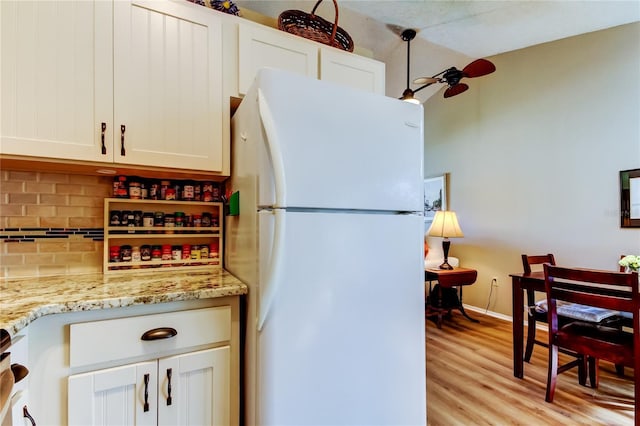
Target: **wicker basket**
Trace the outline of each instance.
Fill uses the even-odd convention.
[[[283,31],[331,46],[352,52],[354,48],[353,42],[348,33],[338,26],[338,18],[339,14],[337,1],[333,0],[335,8],[335,22],[331,23],[320,17],[315,15],[315,12],[322,0],[318,0],[315,5],[310,14],[297,10],[286,10],[279,15],[278,22],[278,28]]]

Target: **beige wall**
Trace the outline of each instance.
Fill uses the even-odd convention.
[[[77,273],[102,272],[103,242],[91,237],[92,230],[101,235],[103,224],[103,199],[111,195],[113,178],[107,177],[14,171],[4,170],[0,174],[0,233],[2,237],[0,263],[0,277],[38,276]],[[59,237],[52,236],[42,237],[50,230],[76,230],[71,234]]]
[[[511,316],[511,290],[509,273],[521,271],[520,253],[554,253],[559,264],[615,270],[620,253],[640,253],[640,229],[620,229],[618,171],[640,167],[640,24],[636,23],[491,57],[498,70],[490,76],[467,80],[470,90],[446,101],[439,92],[425,102],[425,177],[450,172],[450,209],[456,211],[466,237],[452,240],[451,255],[461,258],[461,265],[479,269],[477,283],[464,291],[465,303]],[[489,302],[490,283],[493,276],[499,279]]]

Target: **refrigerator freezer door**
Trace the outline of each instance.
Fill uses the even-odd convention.
[[[262,124],[261,131],[255,134],[263,139],[268,155],[261,155],[259,159],[270,163],[262,169],[272,169],[276,188],[261,189],[259,204],[283,207],[400,211],[422,211],[423,155],[423,110],[421,106],[276,70],[263,69],[259,74],[252,88],[240,107],[255,108]]]
[[[276,284],[266,279],[271,272],[266,265],[260,268],[259,298],[250,292],[249,321],[255,316],[264,320],[262,329],[257,332],[257,324],[248,334],[249,348],[248,382],[259,397],[250,396],[248,419],[256,424],[323,424],[327,425],[380,424],[424,424],[426,420],[423,243],[423,221],[420,216],[347,213],[288,212],[284,214],[281,262]],[[260,215],[260,248],[266,252],[272,250],[274,214],[263,211]],[[265,308],[260,299],[271,292],[272,302],[266,305],[267,312],[255,312]],[[260,258],[270,259],[269,252]]]

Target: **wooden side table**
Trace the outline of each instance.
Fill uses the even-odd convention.
[[[434,268],[425,269],[425,281],[429,281],[429,292],[431,295],[431,285],[432,281],[437,281],[440,285],[439,290],[442,288],[452,288],[457,287],[459,292],[459,303],[456,308],[461,312],[464,317],[473,322],[480,322],[469,316],[464,309],[462,301],[462,287],[466,285],[471,285],[477,280],[477,270],[466,268],[456,268],[452,270],[446,270]],[[424,314],[428,317],[437,316],[437,326],[441,329],[442,318],[443,314],[451,312],[451,308],[434,307],[428,304]],[[439,294],[439,300],[442,300],[441,294]]]

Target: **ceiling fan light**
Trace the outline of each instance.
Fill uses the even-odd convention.
[[[403,102],[404,101],[416,104],[420,104],[420,101],[414,97],[414,93],[411,89],[407,88],[403,93],[402,97],[400,98]]]

